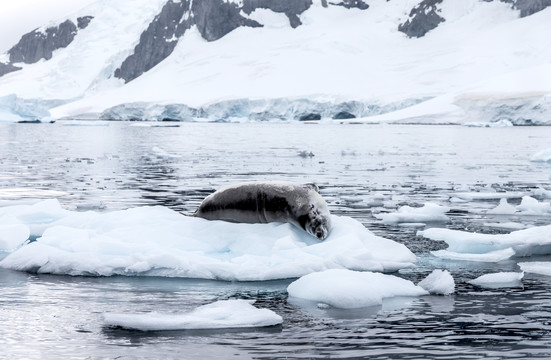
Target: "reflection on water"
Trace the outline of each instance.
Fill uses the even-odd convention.
[[[484,273],[519,270],[515,259],[495,264],[440,260],[427,253],[446,245],[415,236],[418,228],[382,225],[372,213],[392,211],[403,205],[418,206],[430,201],[451,206],[449,223],[429,225],[491,233],[508,231],[486,225],[490,222],[516,222],[529,226],[550,224],[549,216],[490,215],[485,212],[498,205],[499,199],[450,202],[455,193],[467,191],[512,191],[527,194],[540,187],[551,189],[549,164],[528,161],[535,152],[549,147],[551,128],[539,127],[486,129],[451,126],[350,126],[287,124],[182,124],[177,128],[135,127],[128,123],[114,123],[100,127],[65,126],[58,124],[0,124],[0,204],[55,197],[70,209],[108,211],[143,205],[162,205],[190,214],[205,196],[223,185],[248,180],[285,180],[317,183],[332,212],[355,217],[379,235],[402,242],[419,255],[418,267],[401,271],[400,275],[417,283],[435,268],[449,269],[457,284],[454,296],[429,296],[412,299],[396,298],[378,307],[352,310],[331,309],[287,299],[286,286],[293,280],[241,283],[181,279],[116,277],[92,278],[37,275],[0,270],[0,343],[11,358],[50,358],[54,357],[89,358],[311,358],[536,358],[551,357],[551,301],[549,277],[526,274],[522,288],[483,290],[466,282]],[[104,328],[101,323],[102,312],[183,312],[213,301],[232,298],[256,299],[256,306],[269,308],[285,318],[282,326],[265,329],[209,331],[141,332]],[[518,205],[520,197],[508,201]]]

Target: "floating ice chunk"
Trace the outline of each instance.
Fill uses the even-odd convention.
[[[500,229],[511,230],[519,230],[527,228],[527,225],[521,223],[515,222],[500,222],[496,223],[484,223],[484,226]]]
[[[61,123],[65,126],[109,126],[110,122],[109,121],[97,120],[66,120],[68,121],[64,121]]]
[[[518,263],[519,266],[523,272],[534,273],[549,276],[551,276],[551,262],[522,262]]]
[[[543,188],[538,188],[532,192],[533,195],[538,196],[544,198],[551,198],[551,191]]]
[[[163,149],[159,147],[156,146],[152,148],[152,151],[157,157],[162,158],[180,158],[181,156],[182,155],[172,154]]]
[[[474,279],[467,282],[480,287],[495,289],[499,288],[522,287],[522,280],[524,276],[523,272],[519,273],[513,272],[502,272],[498,273],[486,274]]]
[[[202,329],[242,328],[251,327],[264,327],[278,325],[282,323],[282,318],[274,312],[268,309],[259,309],[253,306],[254,301],[242,300],[225,300],[201,306],[191,312],[180,314],[164,314],[155,312],[140,314],[127,314],[105,313],[103,316],[103,324],[110,327],[119,327],[147,331]]]
[[[457,198],[465,201],[480,200],[505,199],[514,198],[520,198],[524,196],[524,193],[518,192],[458,192],[453,195]]]
[[[477,253],[461,253],[445,250],[432,251],[431,254],[440,258],[450,260],[478,261],[481,262],[497,262],[505,260],[510,258],[516,254],[512,248],[508,248],[506,249],[493,251],[486,253],[479,254]]]
[[[346,268],[365,271],[395,271],[402,268],[412,266],[416,259],[415,255],[403,245],[375,235],[353,218],[332,216],[333,228],[328,238],[322,242],[292,225],[280,223],[260,224],[238,224],[220,221],[211,221],[183,215],[164,207],[142,207],[106,213],[92,211],[82,212],[62,210],[57,201],[49,201],[30,206],[0,208],[0,212],[15,213],[18,222],[33,228],[41,228],[36,233],[43,236],[36,241],[21,247],[0,261],[0,266],[11,269],[43,273],[102,276],[125,275],[163,276],[231,280],[264,280],[299,277],[312,272],[336,268]]]
[[[445,270],[436,269],[424,279],[418,283],[418,287],[419,286],[427,291],[431,294],[444,295],[448,295],[453,293],[455,289],[455,283],[453,278],[449,271]]]
[[[542,255],[551,254],[551,226],[536,227],[522,230],[514,231],[508,234],[483,234],[437,228],[433,228],[418,232],[418,234],[427,238],[444,241],[449,245],[448,249],[432,252],[436,256],[443,257],[449,259],[453,258],[458,259],[481,261],[499,261],[500,256],[511,256],[521,256]],[[480,260],[487,256],[489,260]]]
[[[360,272],[343,269],[333,269],[320,272],[312,273],[304,276],[290,284],[287,289],[289,296],[314,302],[326,304],[336,308],[342,308],[346,309],[366,307],[382,304],[383,299],[398,296],[415,296],[428,295],[427,291],[409,281],[396,276],[370,272]]]
[[[515,208],[524,214],[529,215],[542,215],[547,214],[551,212],[551,203],[546,203],[540,202],[536,199],[529,196],[524,196],[520,205]]]
[[[15,223],[7,225],[2,225],[3,219],[0,219],[0,251],[12,250],[24,243],[28,239],[30,235],[30,231],[28,226],[23,224],[19,224]]]
[[[444,214],[451,209],[448,207],[428,202],[423,207],[413,208],[415,207],[405,206],[399,208],[397,212],[384,214],[375,214],[374,216],[386,224],[407,223],[444,222],[450,219]]]
[[[534,154],[531,159],[532,162],[547,162],[551,161],[551,148],[547,148],[549,149],[545,149]]]
[[[494,214],[507,215],[514,214],[517,210],[515,206],[511,205],[508,203],[506,198],[502,198],[500,201],[499,205],[492,209],[487,211],[488,214]]]

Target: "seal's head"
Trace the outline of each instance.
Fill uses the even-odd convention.
[[[330,216],[328,212],[321,211],[314,206],[313,205],[308,214],[304,225],[304,229],[309,233],[314,236],[320,240],[324,240],[328,236],[331,229],[331,221]]]

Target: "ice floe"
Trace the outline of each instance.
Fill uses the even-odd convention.
[[[501,288],[522,287],[522,280],[524,276],[523,272],[519,273],[515,272],[502,272],[498,273],[486,274],[474,279],[468,282],[472,284],[481,287],[494,289]]]
[[[438,228],[433,228],[418,232],[418,235],[434,240],[444,241],[450,246],[445,250],[432,251],[432,254],[445,259],[496,262],[507,259],[513,256],[521,257],[526,256],[551,254],[551,226],[534,227],[527,229],[515,231],[508,234],[484,234]]]
[[[155,312],[147,313],[126,314],[108,313],[103,314],[103,322],[105,326],[146,331],[177,330],[206,329],[242,328],[253,327],[263,327],[279,325],[283,322],[282,318],[274,312],[268,309],[260,309],[253,306],[254,300],[224,300],[201,306],[192,311],[185,313],[159,313]]]
[[[550,162],[551,160],[551,148],[547,148],[549,149],[545,149],[536,153],[532,156],[531,161],[536,162]]]
[[[333,228],[328,238],[322,242],[290,224],[277,223],[263,224],[238,224],[219,221],[211,221],[183,215],[164,207],[140,207],[104,213],[92,211],[83,212],[64,210],[56,200],[46,200],[33,205],[20,205],[0,208],[0,226],[12,226],[14,237],[2,238],[6,248],[0,250],[10,250],[26,241],[23,226],[28,227],[30,234],[38,239],[22,246],[7,255],[0,263],[1,267],[17,270],[57,274],[101,276],[122,275],[138,275],[250,281],[300,277],[313,272],[336,268],[344,268],[366,271],[393,271],[414,265],[417,257],[402,244],[376,236],[357,221],[348,217],[332,216]]]
[[[545,261],[537,261],[533,262],[522,262],[518,263],[519,266],[523,272],[539,274],[549,276],[551,276],[551,262]]]
[[[290,284],[287,289],[290,297],[325,304],[337,308],[349,309],[380,305],[385,298],[404,296],[414,296],[429,295],[428,291],[410,281],[391,275],[369,272],[361,272],[342,269],[333,269],[320,272],[312,273],[304,276]]]
[[[441,295],[448,295],[452,294],[455,290],[455,282],[451,274],[446,270],[436,269],[424,279],[418,283],[418,287],[419,286],[427,291],[432,294]]]
[[[401,206],[397,212],[374,214],[374,216],[386,224],[407,223],[443,222],[448,221],[448,216],[444,214],[449,211],[449,207],[444,206],[429,202],[420,207]]]

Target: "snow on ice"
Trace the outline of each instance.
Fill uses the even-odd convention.
[[[520,257],[539,255],[551,254],[551,225],[514,231],[508,234],[484,234],[438,228],[433,228],[418,232],[418,235],[434,240],[444,241],[449,245],[447,249],[443,250],[433,251],[432,254],[445,259],[496,262],[508,259],[513,256]]]
[[[418,296],[430,294],[429,292],[407,280],[391,275],[369,272],[361,272],[344,269],[332,269],[321,272],[312,273],[304,276],[290,284],[287,289],[290,297],[325,304],[333,307],[346,309],[366,307],[382,304],[383,299],[399,296]]]
[[[432,294],[444,295],[448,295],[452,294],[455,290],[455,282],[451,274],[446,270],[436,269],[424,279],[418,283],[418,287],[419,286],[427,291]]]
[[[532,156],[531,161],[536,162],[547,162],[551,161],[551,148],[549,148],[544,150],[543,150],[536,153]]]
[[[518,263],[519,266],[523,272],[539,274],[549,276],[551,276],[551,262],[539,261],[536,261],[532,262],[522,262]]]
[[[398,209],[398,211],[393,213],[386,213],[374,214],[374,216],[386,224],[403,223],[415,223],[438,222],[446,222],[449,218],[444,214],[450,210],[451,208],[433,203],[427,203],[420,207],[416,208],[408,206],[404,206]]]
[[[502,272],[498,273],[486,274],[474,279],[468,282],[472,284],[480,287],[494,289],[501,288],[522,287],[522,280],[524,276],[523,272],[519,273],[515,272]]]
[[[10,250],[26,241],[26,231],[38,239],[22,246],[7,255],[0,263],[3,268],[43,273],[99,276],[122,275],[141,275],[232,280],[264,280],[299,277],[312,272],[336,268],[346,268],[365,271],[393,271],[414,265],[417,257],[403,245],[374,235],[360,223],[352,218],[332,216],[334,227],[326,240],[322,242],[290,224],[277,223],[263,224],[238,224],[219,221],[210,221],[183,215],[164,207],[141,207],[107,213],[64,210],[56,200],[48,200],[31,205],[19,205],[0,208],[0,226],[11,229],[1,240],[5,250]]]
[[[283,320],[279,315],[268,309],[259,309],[253,306],[254,300],[224,300],[201,306],[192,311],[185,313],[159,313],[155,312],[147,313],[127,314],[107,313],[103,314],[103,322],[105,326],[147,331],[176,330],[207,329],[242,328],[251,327],[262,327],[273,326],[281,324]]]

